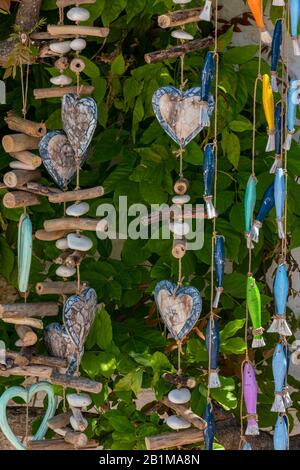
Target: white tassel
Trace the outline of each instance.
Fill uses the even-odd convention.
[[[281,394],[277,394],[276,392],[275,397],[275,399],[272,406],[271,411],[274,412],[283,413],[286,411],[285,408],[283,398]]]
[[[212,370],[210,371],[209,380],[209,387],[212,388],[220,388],[221,386],[221,384],[219,378],[218,371],[216,370]]]
[[[274,162],[270,170],[270,174],[275,174],[277,169],[282,167],[282,161],[281,156],[278,156],[276,155]]]
[[[277,333],[283,336],[292,336],[292,333],[285,319],[286,318],[275,318],[267,331],[269,333]]]
[[[283,397],[284,404],[286,409],[290,408],[293,404],[289,393],[288,388],[285,388],[284,392]]]
[[[208,103],[203,101],[200,104],[200,110],[199,123],[201,127],[210,127],[210,119],[208,113]]]
[[[293,136],[293,133],[289,132],[288,133],[286,137],[286,140],[283,146],[284,149],[286,150],[290,150]]]
[[[252,242],[251,231],[250,233],[246,233],[245,235],[246,239],[247,249],[254,249],[254,246]]]
[[[278,230],[278,236],[280,240],[286,239],[285,238],[285,233],[282,219],[276,219]]]
[[[252,226],[251,231],[251,239],[256,243],[260,242],[259,241],[259,238],[260,230],[262,226],[261,222],[255,220]]]
[[[274,131],[268,131],[268,140],[266,148],[266,152],[273,152],[275,149],[275,135]]]
[[[219,305],[220,300],[223,290],[223,288],[221,287],[219,288],[217,288],[216,294],[214,299],[213,306],[214,309],[217,309]]]
[[[272,5],[275,6],[285,6],[285,1],[283,0],[273,0]]]
[[[210,0],[206,0],[205,6],[204,7],[199,17],[200,20],[205,21],[211,21],[211,15],[212,5],[212,1]]]
[[[272,89],[274,92],[278,92],[277,75],[277,73],[272,72],[271,75],[271,83]]]
[[[259,435],[259,430],[258,423],[254,424],[254,423],[249,424],[248,422],[247,427],[245,432],[245,436],[246,435],[256,436]]]
[[[261,32],[261,41],[266,44],[271,44],[272,42],[272,38],[269,32],[269,31],[266,30]]]
[[[265,342],[263,337],[259,339],[257,339],[253,338],[252,344],[252,348],[256,348],[263,347],[265,346]]]
[[[205,198],[204,199],[206,204],[206,208],[208,219],[213,219],[217,217],[217,213],[214,207],[212,200],[212,196],[203,197]]]
[[[292,38],[294,54],[296,56],[300,56],[300,49],[298,41],[298,37],[293,37],[295,38]]]

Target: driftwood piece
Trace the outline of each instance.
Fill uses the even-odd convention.
[[[162,28],[167,28],[184,25],[188,23],[200,21],[200,15],[203,9],[201,8],[195,8],[193,9],[179,10],[162,15],[158,16],[158,25]]]
[[[48,294],[66,295],[73,294],[77,292],[77,282],[64,282],[62,281],[52,282],[48,281],[50,282],[43,282],[36,284],[36,293],[39,295],[50,295]],[[80,289],[80,291],[84,289],[86,286],[86,284],[81,284]]]
[[[83,218],[65,217],[63,218],[48,220],[44,222],[44,229],[48,232],[54,232],[66,230],[66,231],[75,230],[98,231],[106,231],[108,225],[106,219],[93,219]]]
[[[39,230],[35,232],[35,238],[41,241],[55,241],[61,238],[65,238],[63,237],[69,232],[65,230],[61,230],[50,232],[45,231],[47,230]]]
[[[33,365],[46,366],[52,368],[65,368],[68,366],[68,362],[66,359],[47,356],[41,355],[32,355],[27,353],[26,355],[13,351],[8,350],[6,353],[6,357],[13,359],[14,363],[19,366],[23,365]]]
[[[49,380],[51,376],[52,372],[52,368],[45,366],[41,366],[36,365],[32,366],[17,366],[4,370],[0,370],[0,377],[18,376],[31,377],[36,377],[40,379],[47,380]]]
[[[44,123],[37,123],[23,118],[16,115],[10,111],[4,119],[8,126],[8,128],[14,131],[26,134],[26,135],[39,138],[43,137],[47,131],[46,127]]]
[[[50,34],[54,37],[66,34],[72,34],[75,36],[91,36],[103,38],[107,37],[109,33],[109,28],[91,26],[69,25],[48,25],[47,29]]]
[[[64,8],[73,5],[93,4],[96,3],[96,0],[61,0],[57,0],[56,4],[58,8]]]
[[[44,196],[48,196],[54,194],[60,193],[60,190],[56,188],[52,187],[45,186],[39,183],[33,182],[28,182],[25,187],[24,189],[28,191],[30,191],[36,194]]]
[[[28,192],[22,191],[12,191],[14,192],[9,192],[4,195],[3,200],[3,204],[5,208],[12,209],[25,207],[36,206],[34,205],[39,205],[41,201],[40,201],[39,197],[34,194]]]
[[[40,302],[36,303],[26,303],[4,304],[0,304],[0,318],[2,319],[9,318],[38,317],[53,316],[57,316],[59,307],[57,302]]]
[[[63,374],[58,373],[54,371],[49,381],[54,384],[59,385],[66,388],[73,388],[77,390],[85,391],[91,393],[100,393],[102,389],[102,384],[86,378],[82,377],[74,377]]]
[[[28,171],[26,170],[14,170],[5,174],[3,178],[4,183],[10,188],[14,188],[22,186],[27,183],[34,180],[39,179],[41,178],[41,174],[39,170]]]
[[[47,440],[33,441],[29,441],[28,446],[27,444],[28,449],[33,451],[35,450],[39,451],[44,450],[74,450],[74,446],[73,445],[68,443],[63,439],[45,439]],[[93,440],[89,441],[85,447],[79,449],[82,451],[83,450],[89,450],[95,448],[97,448],[99,445],[96,441]]]
[[[185,445],[201,442],[203,441],[203,433],[197,429],[189,429],[176,432],[165,433],[155,436],[150,436],[145,438],[147,450],[157,450],[170,448],[175,447],[179,447]]]
[[[194,40],[187,43],[166,49],[145,54],[144,58],[146,63],[150,64],[175,58],[182,56],[184,54],[195,51],[207,48],[213,44],[213,38],[209,37],[207,38]]]
[[[77,86],[68,86],[66,87],[54,87],[48,88],[34,89],[33,93],[35,99],[42,99],[53,98],[64,97],[62,96],[68,93],[72,93],[77,94]],[[86,85],[88,86],[81,86],[79,90],[81,96],[82,95],[91,95],[94,91],[94,87],[90,85]]]
[[[2,322],[10,324],[19,325],[29,326],[33,328],[39,329],[43,329],[43,323],[41,320],[33,318],[25,317],[24,318],[20,317],[4,317],[6,318],[2,318]]]
[[[85,447],[88,443],[88,439],[86,435],[84,433],[73,431],[68,429],[66,433],[64,435],[64,439],[67,443],[71,444],[76,448],[81,448]]]
[[[2,144],[5,151],[8,153],[21,152],[19,151],[38,149],[40,140],[40,138],[38,138],[26,135],[26,134],[19,133],[15,134],[5,135],[2,139]]]
[[[10,153],[10,156],[21,162],[31,166],[35,168],[37,168],[42,165],[42,160],[39,156],[32,153],[28,151],[24,150],[24,151]]]
[[[162,401],[163,404],[169,408],[176,412],[176,414],[182,417],[187,421],[191,423],[194,426],[201,431],[202,431],[207,428],[207,423],[200,417],[194,413],[188,408],[184,405],[175,404],[169,401],[168,398],[164,398]]]
[[[195,387],[197,383],[195,379],[192,377],[187,377],[175,374],[168,373],[164,373],[162,377],[166,382],[176,385],[180,385],[191,389]]]
[[[37,343],[38,338],[36,334],[31,328],[27,326],[17,325],[15,329],[20,339],[14,344],[18,347],[28,347],[32,346]]]
[[[69,410],[70,411],[54,416],[53,418],[49,419],[47,423],[49,428],[52,430],[64,428],[70,423],[70,417],[72,416],[72,412]]]
[[[104,195],[104,189],[101,185],[93,188],[81,190],[73,191],[60,192],[53,195],[49,195],[49,201],[52,203],[60,203],[65,202],[80,201],[94,199],[100,197]]]

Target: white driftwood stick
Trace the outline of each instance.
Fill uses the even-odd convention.
[[[70,417],[72,416],[72,412],[69,410],[68,412],[57,415],[50,419],[47,423],[49,428],[52,430],[64,428],[70,423]]]
[[[23,170],[14,170],[5,174],[3,178],[4,183],[10,188],[16,188],[22,186],[27,183],[31,181],[36,180],[41,178],[41,174],[39,170],[29,170],[31,171]]]
[[[95,219],[81,218],[66,217],[62,218],[49,220],[44,221],[44,229],[48,232],[54,232],[66,230],[70,231],[71,230],[101,231],[106,232],[108,224],[105,219]]]
[[[3,370],[0,369],[0,376],[5,377],[13,376],[36,377],[41,378],[39,379],[49,380],[51,376],[52,372],[52,368],[44,366],[28,366],[20,367],[22,366],[17,366],[9,369]]]
[[[104,189],[101,185],[93,188],[81,190],[61,192],[56,194],[51,194],[48,198],[51,203],[57,203],[77,201],[87,200],[94,199],[100,197],[104,195]]]
[[[43,329],[43,323],[41,320],[33,318],[25,317],[27,318],[13,317],[10,318],[8,317],[4,318],[2,318],[2,321],[5,323],[28,326],[38,329]]]
[[[86,378],[82,377],[76,377],[58,373],[54,371],[49,381],[54,384],[59,385],[66,388],[73,388],[77,390],[85,391],[91,393],[100,393],[102,389],[102,384]]]
[[[193,9],[179,10],[162,15],[158,16],[158,25],[162,28],[168,28],[182,25],[193,22],[200,22],[200,15],[202,11],[202,8],[195,8]]]
[[[29,327],[28,326],[16,325],[15,329],[20,339],[15,343],[17,347],[27,347],[32,346],[36,343],[38,339],[36,333]]]
[[[36,168],[40,167],[42,163],[42,159],[39,156],[32,153],[28,151],[23,151],[19,152],[14,152],[10,153],[10,156],[21,162]]]
[[[35,303],[26,303],[4,304],[0,304],[0,318],[5,319],[3,318],[32,317],[58,316],[59,306],[57,302],[37,302]]]
[[[14,131],[23,133],[29,136],[34,137],[40,138],[44,136],[47,131],[46,127],[44,123],[37,123],[23,118],[15,115],[13,112],[8,112],[6,118],[4,118],[9,128]]]
[[[16,366],[22,366],[33,365],[46,366],[52,368],[68,368],[68,362],[66,359],[47,356],[41,355],[43,356],[37,355],[38,356],[32,355],[27,355],[27,356],[17,352],[8,350],[5,355],[13,360]]]
[[[35,206],[40,204],[41,202],[39,198],[34,194],[28,192],[22,191],[12,191],[14,192],[9,192],[4,195],[3,200],[3,204],[5,208],[12,209],[26,207]]]
[[[35,100],[36,99],[43,99],[61,97],[68,93],[72,93],[77,94],[77,86],[69,86],[67,87],[53,87],[49,88],[35,89],[33,92]],[[91,95],[94,91],[94,87],[89,85],[85,86],[80,86],[79,91],[81,96],[82,95]]]
[[[35,238],[41,241],[55,241],[64,237],[70,231],[62,230],[58,231],[48,232],[45,230],[37,230],[39,231],[35,232]]]
[[[68,443],[63,439],[45,439],[47,440],[33,441],[29,441],[28,444],[28,449],[33,451],[50,450],[74,450],[74,446],[73,445]],[[92,440],[87,442],[87,444],[84,448],[80,448],[81,452],[83,450],[88,450],[97,448],[99,445],[96,441]]]
[[[39,295],[50,295],[48,294],[66,295],[73,294],[77,292],[77,282],[64,282],[62,281],[52,282],[48,281],[50,282],[43,282],[36,284],[36,293]],[[80,289],[81,290],[83,290],[86,286],[86,284],[81,284]]]
[[[56,4],[58,8],[64,8],[73,5],[75,5],[92,4],[96,3],[96,0],[57,0]]]
[[[74,34],[74,36],[91,36],[103,38],[107,37],[109,33],[109,28],[97,27],[91,26],[69,25],[48,25],[47,29],[49,33],[53,36],[58,36],[62,34]]]
[[[145,437],[145,441],[147,450],[157,450],[170,448],[174,447],[178,447],[204,441],[203,433],[197,429],[192,428],[181,431],[159,434],[161,435]]]
[[[21,152],[19,151],[38,149],[40,140],[40,138],[33,137],[23,134],[11,134],[9,135],[5,135],[2,140],[2,144],[4,149],[6,153]]]

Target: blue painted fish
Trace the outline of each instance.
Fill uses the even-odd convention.
[[[278,230],[278,235],[279,239],[285,239],[285,233],[283,224],[284,210],[286,198],[286,180],[284,170],[281,168],[277,168],[275,177],[274,188],[275,203],[276,215],[276,219]]]
[[[204,413],[203,418],[207,423],[207,427],[204,431],[204,435],[205,449],[208,450],[213,450],[213,446],[215,433],[215,422],[214,418],[213,411],[212,403],[208,403],[205,409]]]
[[[282,103],[280,102],[276,104],[275,111],[275,159],[273,164],[270,170],[271,175],[272,174],[276,173],[276,169],[282,167],[282,132],[284,129],[284,116],[283,112]]]
[[[292,333],[286,321],[285,314],[286,316],[286,306],[288,297],[289,289],[289,285],[288,274],[286,264],[282,263],[278,266],[276,273],[274,283],[274,291],[275,313],[275,317],[268,331],[268,332],[273,333],[277,333],[283,336],[291,336]]]
[[[274,450],[288,450],[289,448],[289,439],[288,424],[288,420],[286,415],[279,415],[277,419],[274,431],[273,441],[274,445]]]
[[[203,169],[204,189],[204,199],[206,206],[206,208],[208,219],[214,219],[217,215],[216,211],[213,204],[212,188],[214,180],[215,172],[215,156],[212,144],[208,144],[205,148],[204,155]]]
[[[272,406],[271,411],[276,412],[285,412],[286,410],[283,398],[284,387],[287,373],[287,361],[286,352],[283,344],[281,342],[276,345],[273,356],[272,363],[273,374],[275,386],[275,398]]]
[[[263,222],[268,215],[275,206],[274,187],[274,181],[266,190],[263,196],[257,216],[253,224],[251,231],[251,237],[252,241],[258,243],[259,239],[259,233]]]
[[[201,127],[210,127],[210,119],[208,111],[208,104],[212,83],[214,76],[215,67],[214,60],[214,56],[212,52],[208,52],[205,59],[202,71],[201,88],[201,99],[200,110],[199,123]]]
[[[223,283],[225,264],[225,237],[221,235],[217,235],[216,237],[214,251],[214,265],[216,276],[216,283],[217,291],[214,299],[213,306],[214,309],[217,309],[219,305],[221,295],[223,291]]]
[[[284,145],[284,149],[290,150],[293,136],[295,132],[295,127],[297,108],[299,104],[299,92],[300,80],[291,80],[289,85],[288,96],[287,120],[287,129],[288,131]]]
[[[247,243],[247,248],[254,248],[251,240],[251,226],[253,219],[253,215],[256,202],[256,192],[257,180],[255,176],[251,174],[248,181],[246,190],[244,203],[245,219],[245,232]]]
[[[19,221],[18,232],[18,288],[21,293],[26,293],[28,289],[29,280],[31,264],[32,256],[32,224],[30,218],[27,214],[22,214]]]
[[[209,375],[209,388],[218,388],[221,386],[218,373],[218,365],[220,349],[220,335],[219,330],[218,321],[211,316],[210,317],[207,324],[206,331],[206,349],[209,356],[210,354],[210,367],[211,367]]]
[[[280,19],[276,21],[274,32],[273,35],[271,54],[271,82],[272,88],[274,92],[278,92],[277,80],[278,76],[278,65],[280,57],[280,53],[282,41],[282,20]]]
[[[296,56],[300,56],[300,49],[298,39],[298,27],[300,16],[300,4],[299,0],[289,0],[290,10],[291,32],[292,41],[293,43],[294,55]]]

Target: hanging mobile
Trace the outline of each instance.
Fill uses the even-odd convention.
[[[274,181],[266,190],[263,196],[256,219],[254,221],[251,230],[251,240],[258,244],[259,241],[259,235],[263,222],[275,206],[274,187]]]
[[[268,125],[267,134],[268,132],[268,140],[266,148],[266,152],[271,152],[275,150],[275,127],[274,116],[275,110],[273,93],[270,81],[269,75],[265,74],[263,77],[263,104],[265,117]]]
[[[278,92],[278,87],[277,83],[278,77],[278,65],[280,57],[281,48],[282,40],[282,20],[280,19],[276,21],[272,42],[271,57],[271,82],[272,88],[274,92]]]

